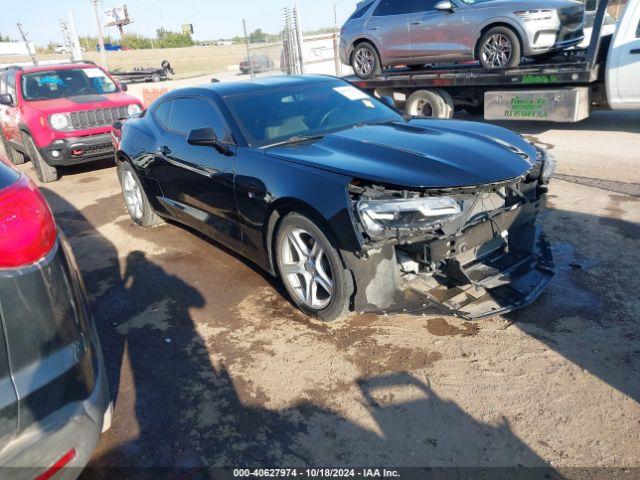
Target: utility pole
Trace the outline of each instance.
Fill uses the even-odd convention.
[[[93,7],[96,22],[100,52],[101,62],[102,67],[106,70],[108,70],[108,66],[102,30],[102,27],[98,10],[97,5],[99,0],[91,0]]]
[[[334,57],[334,63],[336,76],[341,76],[341,63],[339,54],[338,33],[337,12],[337,8],[335,0],[333,3],[334,31],[333,39]]]
[[[303,54],[303,37],[301,24],[300,19],[298,6],[297,1],[294,5],[294,10],[293,10],[295,34],[297,41],[297,45],[299,61],[300,73],[303,74],[305,73],[304,59]]]
[[[17,26],[23,41],[24,42],[27,49],[28,53],[31,58],[34,65],[38,64],[37,60],[36,53],[35,51],[32,52],[29,40],[28,39],[27,33],[25,32],[21,23],[17,23]]]
[[[242,20],[243,25],[243,29],[247,54],[248,59],[250,66],[250,70],[251,78],[255,80],[255,75],[251,53],[249,43],[249,39],[247,31],[246,19]]]
[[[70,32],[69,32],[72,44],[72,61],[79,61],[83,60],[82,50],[78,36],[75,22],[73,12],[69,10],[69,22]]]

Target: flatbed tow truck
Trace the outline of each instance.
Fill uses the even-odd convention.
[[[640,0],[629,0],[613,36],[601,36],[609,0],[601,0],[597,9],[590,43],[587,49],[577,49],[560,52],[545,63],[524,63],[517,67],[497,70],[484,69],[477,65],[432,66],[419,71],[404,69],[389,69],[370,79],[361,79],[355,76],[346,78],[354,85],[379,97],[392,97],[396,107],[410,115],[451,119],[455,111],[464,109],[474,114],[483,113],[486,120],[525,120],[563,122],[578,122],[588,117],[593,109],[640,109]]]

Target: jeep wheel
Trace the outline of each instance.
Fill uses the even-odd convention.
[[[0,132],[0,137],[5,154],[7,158],[12,164],[16,165],[20,165],[25,163],[26,159],[25,155],[21,152],[14,149],[9,143],[2,132]]]
[[[59,169],[46,163],[31,136],[23,132],[22,135],[23,143],[26,148],[35,170],[38,180],[42,183],[48,183],[56,181],[59,179]]]
[[[275,250],[278,269],[282,281],[294,304],[306,314],[327,322],[337,320],[347,314],[354,289],[351,273],[343,265],[337,250],[319,226],[303,215],[296,213],[292,213],[282,218],[276,235]]]

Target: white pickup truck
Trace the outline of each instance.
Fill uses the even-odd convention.
[[[443,118],[451,118],[455,110],[465,109],[474,113],[483,113],[487,120],[529,120],[563,122],[576,122],[587,118],[593,109],[640,109],[640,0],[628,0],[613,35],[602,35],[609,0],[601,0],[598,5],[588,48],[565,51],[545,63],[524,63],[518,67],[499,70],[487,70],[474,65],[437,66],[420,70],[396,69],[385,71],[370,79],[348,78],[352,83],[379,96],[392,97],[398,108],[402,108],[410,115]]]

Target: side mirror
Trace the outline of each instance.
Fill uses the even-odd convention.
[[[382,103],[391,108],[395,109],[397,108],[395,104],[394,98],[390,96],[384,96],[379,99]]]
[[[204,127],[202,128],[198,128],[190,131],[187,137],[187,142],[191,145],[212,147],[222,154],[227,155],[231,155],[231,150],[225,145],[218,140],[215,130],[210,127]]]
[[[6,93],[4,94],[0,94],[0,105],[10,106],[14,105],[13,95]]]
[[[122,91],[127,92],[128,90],[128,84],[124,82],[120,82],[120,87]]]
[[[434,8],[440,11],[444,11],[453,12],[454,8],[454,7],[451,1],[446,0],[442,0],[435,4]]]

